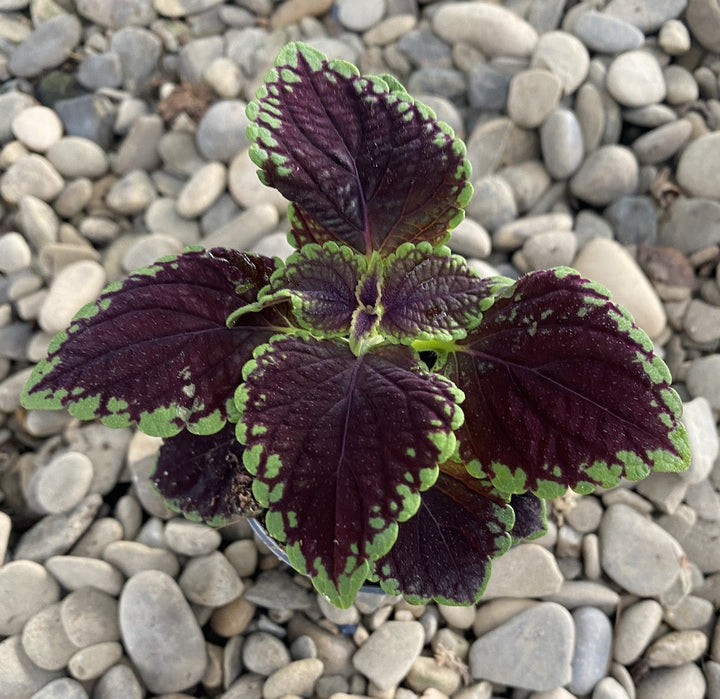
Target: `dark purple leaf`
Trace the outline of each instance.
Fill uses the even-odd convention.
[[[287,259],[285,268],[273,274],[268,293],[282,298],[289,297],[293,303],[294,313],[301,327],[329,335],[336,334],[348,335],[353,314],[358,304],[356,292],[361,275],[367,267],[367,260],[345,246],[340,247],[331,241],[323,245],[307,245]]]
[[[94,304],[89,304],[79,312],[70,328],[56,336],[50,346],[48,358],[37,366],[26,387],[22,402],[27,408],[66,408],[79,419],[100,419],[113,428],[135,423],[147,434],[170,437],[187,425],[193,432],[210,433],[222,429],[227,413],[227,405],[241,379],[242,368],[256,347],[288,322],[278,307],[243,317],[241,323],[228,330],[225,318],[239,306],[253,303],[275,267],[269,258],[219,249],[206,251],[190,251],[131,274],[123,283],[110,286]]]
[[[311,576],[318,590],[340,606],[349,606],[370,570],[370,561],[387,552],[396,537],[397,521],[411,516],[420,504],[419,492],[435,482],[438,460],[444,460],[455,447],[454,431],[463,417],[455,402],[461,397],[450,381],[423,370],[415,352],[407,346],[384,347],[360,356],[353,355],[345,342],[338,340],[317,340],[308,336],[279,338],[260,350],[244,372],[246,379],[235,397],[242,415],[238,427],[239,440],[246,445],[245,466],[256,476],[253,488],[258,502],[269,509],[265,521],[269,534],[285,543],[289,559],[298,570]]]
[[[384,589],[392,594],[404,593],[412,603],[424,603],[432,598],[441,603],[472,604],[480,597],[489,579],[492,558],[505,552],[510,546],[511,538],[508,533],[513,525],[513,511],[487,480],[479,480],[469,475],[462,465],[446,461],[442,466],[436,484],[422,495],[422,502],[416,515],[399,525],[398,537],[392,549],[376,563],[376,572]]]
[[[443,246],[434,250],[428,242],[417,245],[404,244],[387,261],[384,272],[381,299],[383,312],[379,328],[384,336],[402,341],[409,339],[437,339],[448,342],[466,337],[467,331],[481,323],[482,311],[493,303],[489,291],[495,286],[496,279],[482,279],[470,270],[463,258],[450,254],[450,250]]]
[[[546,501],[529,492],[519,494],[512,494],[510,504],[515,514],[515,521],[510,533],[514,539],[533,539],[543,535],[547,530]]]
[[[653,352],[652,343],[625,312],[609,300],[608,292],[566,268],[527,274],[514,285],[498,292],[492,307],[485,312],[481,325],[456,345],[443,370],[467,395],[463,407],[465,423],[459,432],[461,455],[474,474],[486,473],[501,492],[510,494],[532,490],[542,497],[556,497],[568,487],[587,493],[595,486],[611,487],[623,476],[634,481],[644,477],[650,470],[677,471],[685,468],[690,457],[686,433],[679,420],[682,402],[671,388],[668,368]]]
[[[252,160],[259,166],[262,182],[278,189],[292,203],[290,217],[294,242],[299,247],[308,242],[339,241],[362,253],[378,250],[387,255],[404,242],[442,242],[463,217],[462,210],[473,190],[467,180],[470,170],[465,157],[465,148],[447,125],[437,121],[430,109],[414,101],[395,80],[359,76],[355,67],[343,61],[327,61],[323,54],[301,43],[290,43],[279,53],[275,68],[248,108]]]
[[[243,516],[256,516],[260,510],[251,493],[252,479],[242,463],[243,448],[237,440],[234,425],[228,423],[222,430],[211,435],[195,435],[185,430],[175,436],[165,439],[161,447],[154,472],[150,478],[169,506],[189,519],[205,522],[211,526],[223,526]]]

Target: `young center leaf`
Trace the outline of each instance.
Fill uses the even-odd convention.
[[[251,493],[252,478],[242,464],[243,448],[236,439],[235,426],[229,423],[218,432],[210,435],[195,435],[186,430],[164,440],[159,452],[154,473],[150,478],[170,508],[190,519],[219,527],[230,523],[244,516],[256,516],[260,510]]]
[[[290,43],[280,52],[275,67],[248,107],[251,158],[260,168],[261,181],[278,189],[291,203],[292,240],[299,247],[306,243],[334,240],[368,255],[375,250],[387,255],[404,242],[443,242],[463,217],[462,209],[470,198],[469,165],[465,158],[465,148],[445,123],[438,122],[430,109],[412,99],[396,81],[389,77],[361,77],[353,65],[339,60],[327,61],[324,55],[302,43]]]
[[[404,342],[433,339],[448,342],[466,337],[467,331],[480,324],[483,310],[492,304],[491,292],[495,279],[482,279],[471,270],[463,258],[451,254],[449,249],[443,246],[433,249],[430,243],[423,242],[417,245],[404,244],[386,260],[380,301],[382,312],[379,329],[382,334],[389,339]]]
[[[185,426],[202,435],[220,430],[226,421],[228,403],[241,379],[242,369],[257,345],[288,324],[281,307],[245,316],[235,328],[226,328],[226,317],[239,306],[253,303],[274,270],[274,262],[265,257],[220,249],[190,251],[133,273],[121,283],[109,286],[96,302],[82,308],[67,331],[59,333],[51,343],[47,359],[38,364],[26,385],[22,400],[24,407],[58,409],[64,407],[81,420],[99,418],[111,428],[136,424],[147,434],[166,437],[177,433]]]
[[[531,490],[541,497],[556,497],[568,487],[587,493],[595,486],[612,487],[622,476],[634,481],[645,477],[651,468],[660,471],[684,470],[689,458],[688,438],[680,421],[681,401],[670,385],[670,375],[663,361],[653,354],[652,343],[625,312],[611,301],[607,291],[567,268],[530,273],[496,294],[493,305],[485,312],[481,325],[456,344],[442,371],[468,396],[463,406],[466,420],[458,434],[461,454],[474,474],[486,474],[501,492],[511,494]]]
[[[310,575],[316,588],[338,606],[348,607],[370,571],[370,562],[388,551],[397,533],[397,522],[414,515],[420,503],[420,492],[433,484],[437,475],[437,464],[451,453],[455,445],[454,433],[463,416],[456,404],[463,397],[448,380],[423,370],[416,354],[410,347],[394,346],[355,356],[344,341],[290,336],[275,339],[259,350],[244,372],[245,380],[235,397],[241,414],[237,435],[245,447],[244,464],[255,477],[253,491],[259,503],[269,509],[265,522],[270,535],[285,543],[288,557],[298,571]]]
[[[360,279],[367,267],[367,259],[345,246],[339,246],[333,242],[328,242],[323,245],[309,244],[289,257],[284,267],[273,274],[268,291],[269,297],[289,297],[293,305],[294,315],[302,327],[326,335],[348,335],[353,314],[357,307],[356,290]]]
[[[507,551],[511,543],[509,532],[513,525],[514,518],[513,511],[487,480],[480,480],[469,475],[463,465],[450,461],[441,465],[437,481],[429,490],[423,493],[420,508],[414,517],[399,524],[398,537],[392,549],[374,564],[382,588],[391,594],[404,593],[412,603],[423,604],[432,598],[439,602],[454,604],[472,604],[480,597],[489,580],[492,558]]]

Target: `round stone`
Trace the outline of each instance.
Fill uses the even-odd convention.
[[[27,194],[20,197],[18,217],[26,238],[36,251],[41,251],[46,245],[57,242],[59,230],[59,219],[49,204],[34,196]]]
[[[232,565],[222,553],[216,551],[204,556],[199,556],[188,561],[179,579],[178,583],[188,599],[194,603],[212,607],[218,607],[230,602],[239,596],[243,590],[243,584]]]
[[[573,226],[572,216],[565,213],[556,213],[554,214],[540,214],[536,216],[526,216],[506,224],[496,232],[493,238],[493,243],[502,249],[513,250],[522,246],[532,236],[555,231],[570,231]]]
[[[75,314],[82,306],[96,299],[102,290],[106,280],[104,268],[97,262],[90,260],[82,260],[64,267],[55,277],[52,283],[48,294],[40,310],[38,321],[43,330],[52,335],[67,327]]]
[[[523,128],[532,129],[540,125],[555,107],[562,93],[562,84],[560,78],[549,71],[532,69],[517,73],[510,81],[507,103],[508,114],[515,124]]]
[[[77,8],[78,13],[95,24],[115,29],[134,24],[141,25],[148,24],[153,21],[156,17],[151,0],[76,0],[75,4]]]
[[[51,201],[61,192],[64,186],[64,181],[60,174],[45,157],[35,154],[28,154],[20,157],[10,165],[0,179],[0,195],[10,204],[17,204],[23,195],[32,195],[44,201]]]
[[[635,260],[624,247],[615,240],[604,238],[594,238],[586,243],[573,262],[573,266],[586,278],[598,281],[610,290],[615,301],[629,310],[638,325],[652,338],[658,337],[664,331],[666,324],[665,310],[655,290]]]
[[[689,662],[694,662],[704,654],[708,647],[708,636],[700,630],[684,630],[667,633],[652,643],[645,653],[645,657],[651,667],[676,667]]]
[[[69,451],[57,455],[46,465],[39,468],[33,476],[29,485],[33,502],[37,504],[41,512],[54,514],[68,511],[75,507],[84,497],[87,493],[93,478],[93,463],[84,453]]]
[[[213,631],[224,638],[231,638],[240,634],[245,630],[254,616],[256,610],[256,606],[247,600],[243,595],[228,604],[217,608],[213,613],[210,622]]]
[[[474,194],[466,209],[468,215],[487,230],[492,231],[506,223],[515,219],[517,215],[517,208],[512,189],[502,177],[495,175],[488,175],[473,182]]]
[[[243,74],[236,62],[224,56],[220,56],[212,61],[204,70],[202,76],[204,81],[223,99],[233,99],[239,95],[243,84]]]
[[[145,224],[152,233],[160,233],[169,235],[186,245],[196,244],[200,238],[200,229],[197,222],[186,219],[178,214],[176,206],[176,200],[168,197],[162,197],[152,202],[145,213]]]
[[[42,609],[58,600],[60,596],[60,589],[56,580],[38,563],[28,560],[14,560],[0,567],[0,635],[9,636],[19,633],[30,618]]]
[[[606,145],[599,148],[589,154],[579,169],[570,180],[570,190],[576,197],[596,206],[605,205],[622,196],[635,193],[638,181],[638,165],[633,152],[621,145]]]
[[[363,674],[380,690],[387,690],[396,685],[404,678],[421,652],[425,638],[423,626],[418,621],[387,621],[371,634],[353,656],[352,663],[356,670]]]
[[[120,640],[120,634],[117,616],[118,610],[118,601],[110,595],[92,587],[84,587],[70,593],[62,600],[60,610],[61,621],[65,632],[72,643],[78,648],[82,648],[99,643]]]
[[[123,577],[117,570],[105,561],[78,556],[64,555],[50,557],[45,564],[48,569],[61,584],[68,590],[76,590],[86,587],[92,587],[111,595],[118,595],[123,585]]]
[[[603,137],[605,128],[605,112],[603,95],[594,84],[587,82],[579,88],[575,99],[574,112],[581,128],[585,152],[593,151],[599,146]]]
[[[720,200],[720,183],[715,175],[714,164],[720,156],[720,132],[712,132],[701,136],[690,142],[683,151],[680,157],[677,168],[677,179],[679,184],[689,196]]]
[[[223,552],[235,569],[240,577],[248,577],[254,574],[257,567],[258,559],[258,550],[253,540],[249,539],[243,539],[233,542],[226,547]]]
[[[590,64],[589,54],[582,42],[573,35],[563,31],[550,31],[541,35],[530,64],[531,68],[548,70],[557,76],[561,81],[565,95],[573,94],[583,82],[587,76]]]
[[[645,38],[643,32],[635,26],[624,20],[593,10],[589,10],[580,15],[573,25],[572,31],[584,44],[590,50],[602,53],[611,54],[621,53],[639,48],[644,42]]]
[[[622,105],[628,107],[640,107],[657,103],[662,101],[666,94],[666,86],[662,71],[655,57],[647,51],[635,50],[621,54],[615,58],[608,68],[606,80],[607,89],[614,99]]]
[[[291,659],[290,654],[284,643],[277,637],[269,633],[260,631],[248,635],[243,646],[242,658],[245,668],[260,675],[268,676],[287,665]]]
[[[82,27],[78,18],[73,14],[63,12],[39,24],[12,52],[7,66],[11,74],[20,77],[29,78],[37,76],[47,69],[56,67],[63,63],[68,57],[80,40],[82,33]]]
[[[32,699],[88,699],[89,695],[81,683],[71,678],[67,677],[61,677],[50,682],[37,692],[32,695]]]
[[[216,202],[225,189],[227,174],[225,166],[219,162],[210,162],[203,166],[193,175],[180,192],[176,204],[178,213],[185,218],[190,219],[200,216]]]
[[[625,196],[616,200],[606,208],[604,214],[606,219],[613,227],[616,240],[625,245],[631,245],[643,243],[651,245],[655,243],[657,226],[655,206],[649,196]]]
[[[249,121],[245,113],[246,103],[240,100],[223,100],[215,103],[206,111],[198,124],[195,137],[198,150],[207,160],[214,161],[229,162],[238,152],[249,145],[246,132]]]
[[[47,158],[62,175],[69,178],[86,177],[92,179],[98,178],[108,171],[108,159],[103,149],[95,142],[80,136],[69,135],[62,138],[49,148],[46,154]]]
[[[167,545],[177,553],[190,556],[208,555],[219,547],[221,542],[221,536],[218,530],[201,523],[193,522],[179,518],[175,518],[166,523],[164,532]]]
[[[575,626],[575,645],[572,663],[572,680],[568,687],[570,691],[578,695],[588,694],[606,674],[610,661],[613,642],[613,630],[611,622],[602,611],[594,607],[587,606],[576,609],[572,614]]]
[[[0,667],[2,671],[0,675],[0,695],[7,697],[31,697],[49,683],[58,678],[60,672],[41,669],[29,658],[23,649],[20,635],[13,635],[0,642]]]
[[[535,29],[515,13],[503,7],[488,3],[454,3],[442,4],[434,14],[432,21],[433,31],[442,39],[452,44],[466,43],[478,48],[485,56],[510,56],[527,57],[532,53],[538,43],[538,35]]]
[[[468,75],[468,97],[472,107],[481,110],[502,110],[506,104],[511,76],[489,64],[484,62],[476,62],[471,65]]]
[[[249,149],[244,149],[235,156],[230,163],[228,173],[228,188],[233,200],[245,209],[262,204],[270,204],[276,207],[281,214],[287,210],[288,202],[276,189],[263,185],[257,175],[257,166],[250,160]]]
[[[679,196],[665,212],[658,231],[660,244],[673,246],[688,255],[720,242],[720,202],[707,199]]]
[[[685,14],[687,25],[694,38],[705,48],[710,51],[716,53],[720,52],[720,7],[716,0],[689,0]]]
[[[451,237],[448,244],[454,252],[458,253],[467,257],[484,258],[490,254],[491,250],[491,240],[487,231],[479,224],[469,218],[465,218],[457,227],[452,230]]]
[[[66,665],[69,659],[77,649],[67,636],[62,625],[60,609],[61,603],[57,602],[44,608],[33,616],[24,626],[22,634],[22,642],[23,648],[28,657],[39,667],[46,670],[60,670]]]
[[[347,29],[354,32],[363,32],[369,29],[382,19],[386,11],[386,0],[366,0],[360,3],[355,0],[338,0],[335,6],[335,10],[338,21]]]
[[[665,101],[670,105],[680,105],[697,100],[699,95],[699,87],[691,72],[682,66],[674,64],[664,67],[663,74],[666,85],[666,94]]]
[[[30,150],[43,153],[47,150],[62,137],[63,129],[62,121],[52,109],[44,106],[33,106],[20,112],[13,120],[11,126],[13,133],[18,140]]]
[[[126,650],[148,689],[157,694],[179,692],[192,687],[203,677],[207,664],[207,654],[203,634],[193,613],[176,582],[167,574],[157,571],[144,571],[130,578],[123,589],[120,599],[119,618],[122,640]]]
[[[666,21],[680,16],[687,5],[687,0],[611,0],[606,5],[604,12],[612,16],[620,18],[633,24],[647,34],[652,34]]]
[[[566,609],[556,603],[544,602],[533,606],[515,615],[509,620],[477,639],[470,648],[469,665],[472,676],[505,685],[538,691],[545,691],[570,683],[572,675],[572,662],[575,634],[573,619]],[[513,648],[513,653],[508,653],[508,648]],[[516,658],[523,658],[519,663]]]
[[[528,160],[502,168],[497,174],[505,180],[511,187],[517,207],[518,213],[524,213],[533,208],[548,191],[552,185],[552,180],[545,167],[544,163],[539,160]]]
[[[578,168],[582,162],[584,152],[583,133],[577,117],[570,109],[556,108],[549,115],[540,128],[540,141],[544,164],[549,174],[557,180],[563,180],[569,178]]]
[[[672,56],[676,56],[684,54],[690,49],[691,43],[690,35],[687,26],[681,21],[676,19],[672,19],[667,21],[662,25],[658,34],[658,39],[660,47],[668,54]]]
[[[122,267],[128,272],[153,264],[158,258],[169,255],[176,255],[182,252],[183,247],[182,243],[172,236],[164,233],[153,233],[139,238],[127,249],[122,259]]]
[[[368,46],[386,46],[396,41],[416,26],[417,20],[414,14],[404,13],[391,16],[381,21],[369,30],[363,36],[363,41]]]
[[[122,664],[117,664],[107,670],[98,680],[93,689],[93,697],[96,699],[143,699],[145,696],[145,690],[141,685],[136,675],[128,665]]]
[[[308,658],[294,661],[274,672],[263,685],[263,699],[278,699],[290,695],[306,697],[312,696],[317,681],[323,673],[324,666],[321,660],[314,658]]]
[[[58,197],[53,203],[53,207],[59,216],[66,219],[71,219],[83,209],[91,199],[93,191],[92,183],[87,177],[80,177],[67,183],[63,190]]]
[[[574,233],[570,231],[547,231],[531,237],[525,242],[522,248],[522,253],[528,265],[530,270],[548,269],[557,266],[569,266],[573,261],[577,248],[577,239]]]
[[[32,253],[25,239],[20,233],[14,232],[10,232],[0,236],[0,272],[7,275],[15,273],[28,268],[32,259]]]
[[[657,699],[665,697],[682,697],[682,699],[703,699],[706,695],[707,684],[702,671],[696,663],[687,663],[675,668],[663,668],[652,671],[639,685],[637,689],[637,699]]]
[[[88,646],[79,650],[72,655],[68,662],[68,669],[71,675],[78,680],[83,682],[97,679],[111,667],[121,660],[123,656],[123,648],[120,643],[113,641],[107,641]]]
[[[540,597],[558,592],[563,582],[563,576],[553,555],[538,544],[526,543],[514,547],[506,554],[493,561],[493,573],[484,594],[486,600],[500,597],[527,598]]]
[[[154,184],[147,173],[142,170],[133,170],[114,183],[108,191],[105,197],[105,201],[110,208],[120,214],[131,216],[143,212],[157,196]]]
[[[640,596],[651,596],[658,595],[670,588],[680,573],[682,564],[682,550],[676,540],[658,525],[627,505],[615,504],[607,509],[599,530],[601,559],[603,568],[607,575],[627,591]],[[632,532],[633,536],[628,536],[626,532]]]
[[[130,577],[144,570],[159,570],[173,577],[178,574],[180,567],[177,557],[170,551],[160,548],[152,547],[137,541],[115,541],[108,544],[102,552],[103,559],[121,571],[125,576]]]
[[[692,134],[692,125],[689,120],[683,118],[664,124],[645,133],[637,138],[632,144],[632,149],[640,164],[659,164],[669,159],[687,143]]]
[[[182,131],[170,131],[162,136],[158,144],[158,152],[168,172],[181,177],[189,177],[206,162],[198,152],[193,135]]]

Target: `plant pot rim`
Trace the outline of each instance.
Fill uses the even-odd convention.
[[[253,531],[268,549],[280,560],[291,568],[293,567],[290,562],[283,546],[270,536],[263,524],[257,519],[248,517],[248,521]],[[362,586],[359,591],[363,593],[390,595],[386,592],[377,584],[372,583],[367,583]]]

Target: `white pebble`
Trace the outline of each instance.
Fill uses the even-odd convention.
[[[7,274],[11,274],[27,268],[30,264],[32,256],[30,248],[23,236],[16,232],[10,232],[0,236],[0,272]]]
[[[11,124],[12,131],[16,138],[30,150],[42,153],[46,151],[62,137],[63,131],[63,123],[53,110],[47,107],[38,105],[27,108],[15,116]]]
[[[92,462],[84,453],[69,451],[55,457],[46,465],[39,468],[33,476],[29,486],[35,503],[44,514],[55,514],[69,511],[78,504],[87,493],[92,480],[94,471]]]

